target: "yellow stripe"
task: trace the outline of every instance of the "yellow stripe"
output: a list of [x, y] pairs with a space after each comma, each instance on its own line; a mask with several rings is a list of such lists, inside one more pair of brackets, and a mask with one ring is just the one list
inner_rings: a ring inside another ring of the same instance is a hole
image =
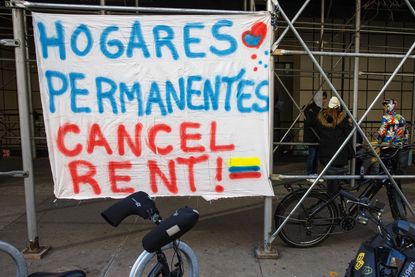
[[228, 162], [230, 167], [235, 166], [260, 166], [260, 159], [257, 157], [242, 157], [238, 158], [230, 158]]

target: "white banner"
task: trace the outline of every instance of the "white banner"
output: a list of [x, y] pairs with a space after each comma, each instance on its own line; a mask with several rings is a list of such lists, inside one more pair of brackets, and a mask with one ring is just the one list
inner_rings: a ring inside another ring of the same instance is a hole
[[50, 160], [55, 187], [55, 195], [59, 198], [87, 199], [105, 197], [120, 198], [135, 191], [142, 190], [154, 196], [202, 196], [208, 199], [245, 196], [274, 195], [268, 178], [269, 144], [270, 14], [263, 12], [250, 15], [178, 15], [146, 16], [78, 15], [32, 13], [42, 102]]

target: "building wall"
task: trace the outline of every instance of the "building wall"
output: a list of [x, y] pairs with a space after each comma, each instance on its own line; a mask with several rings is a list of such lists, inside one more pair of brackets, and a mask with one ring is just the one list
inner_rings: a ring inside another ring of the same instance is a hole
[[[411, 122], [414, 90], [414, 70], [415, 66], [414, 59], [408, 59], [399, 73], [406, 76], [396, 76], [366, 118], [364, 126], [368, 134], [373, 134], [376, 130], [383, 111], [381, 103], [384, 98], [394, 98], [398, 100], [398, 110], [407, 120]], [[360, 52], [369, 53], [384, 53], [405, 54], [413, 42], [415, 35], [414, 25], [410, 26], [406, 23], [378, 23], [379, 33], [362, 32], [361, 37], [361, 43]], [[358, 112], [360, 118], [386, 82], [389, 77], [401, 60], [388, 58], [359, 58], [359, 79]], [[277, 63], [290, 61], [294, 62], [294, 69], [299, 70], [292, 72], [295, 86], [292, 92], [300, 108], [308, 104], [314, 94], [321, 86], [319, 74], [308, 55], [277, 57]], [[353, 85], [354, 57], [332, 57], [324, 56], [323, 61], [323, 68], [338, 92], [343, 95], [343, 99], [351, 110], [353, 99]], [[339, 30], [325, 32], [324, 39], [324, 51], [331, 51], [342, 52], [348, 48], [350, 53], [354, 51], [354, 39], [353, 32], [342, 32], [340, 27]], [[320, 33], [319, 29], [312, 31], [305, 31], [300, 29], [300, 34], [307, 43], [311, 50], [318, 51], [318, 45]], [[282, 43], [280, 48], [302, 50], [299, 44], [295, 45], [293, 37], [287, 37], [288, 43]], [[330, 98], [332, 93], [330, 87], [323, 82], [322, 90], [327, 91]], [[382, 24], [397, 29], [386, 31], [381, 29]], [[297, 133], [297, 140], [302, 141], [302, 131]], [[298, 109], [293, 109], [293, 119], [298, 115]], [[275, 93], [285, 93], [283, 90]], [[301, 123], [296, 127], [302, 127]]]

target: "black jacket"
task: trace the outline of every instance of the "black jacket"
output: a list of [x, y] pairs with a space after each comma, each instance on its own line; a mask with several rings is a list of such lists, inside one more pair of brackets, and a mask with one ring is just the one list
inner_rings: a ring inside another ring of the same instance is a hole
[[[346, 113], [343, 111], [341, 112], [335, 109], [325, 109], [318, 113], [317, 120], [315, 121], [316, 131], [320, 138], [319, 157], [320, 162], [324, 165], [326, 165], [340, 147], [352, 129], [346, 117]], [[339, 167], [347, 165], [349, 160], [353, 157], [354, 154], [351, 142], [351, 138], [349, 142], [342, 150], [332, 164], [332, 166]]]
[[317, 117], [317, 116], [321, 109], [313, 102], [307, 106], [304, 111], [305, 117], [306, 117], [304, 123], [304, 142], [310, 142], [312, 143], [319, 142], [318, 138], [313, 131], [313, 128], [315, 129], [314, 123]]

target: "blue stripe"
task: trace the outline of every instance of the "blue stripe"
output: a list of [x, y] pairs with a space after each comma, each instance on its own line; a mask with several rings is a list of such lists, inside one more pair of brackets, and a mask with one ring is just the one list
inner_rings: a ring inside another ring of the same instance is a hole
[[260, 167], [258, 166], [232, 166], [234, 167], [229, 167], [229, 172], [233, 173], [242, 172], [246, 172], [259, 171], [260, 169]]

